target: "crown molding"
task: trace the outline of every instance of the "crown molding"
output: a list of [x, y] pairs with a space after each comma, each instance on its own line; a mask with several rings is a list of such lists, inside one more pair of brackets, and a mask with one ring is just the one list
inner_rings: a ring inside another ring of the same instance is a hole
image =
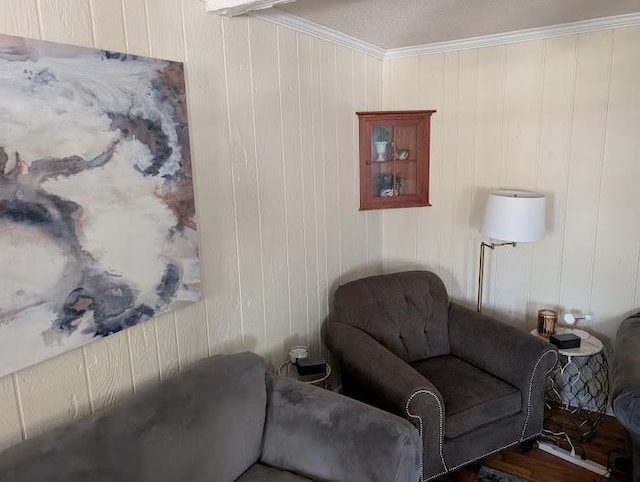
[[471, 38], [386, 50], [384, 59], [390, 59], [478, 48], [554, 37], [566, 35], [571, 35], [601, 30], [640, 25], [640, 13], [627, 14], [561, 24], [545, 27], [534, 28]]
[[242, 15], [248, 13], [249, 11], [270, 8], [275, 5], [285, 3], [289, 3], [296, 0], [205, 0], [206, 10], [208, 12], [213, 12], [223, 16], [229, 16], [229, 17]]
[[297, 16], [279, 9], [269, 9], [249, 12], [249, 15], [266, 20], [279, 25], [283, 26], [319, 39], [328, 41], [354, 50], [371, 56], [381, 60], [385, 57], [386, 50], [369, 43]]
[[640, 25], [640, 13], [636, 13], [606, 17], [543, 27], [527, 29], [503, 33], [429, 44], [391, 49], [385, 49], [302, 18], [279, 9], [270, 9], [249, 12], [249, 15], [266, 20], [322, 40], [326, 40], [371, 56], [378, 59], [383, 60], [471, 49], [553, 37], [583, 33], [602, 30]]

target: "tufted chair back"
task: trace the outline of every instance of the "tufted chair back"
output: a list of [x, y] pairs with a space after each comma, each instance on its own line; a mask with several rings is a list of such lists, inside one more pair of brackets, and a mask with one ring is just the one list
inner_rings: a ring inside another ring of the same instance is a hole
[[334, 301], [334, 309], [337, 321], [351, 325], [362, 330], [388, 349], [408, 363], [450, 353], [448, 330], [448, 296], [442, 280], [432, 272], [424, 271], [413, 271], [381, 276], [368, 277], [345, 284], [336, 291]]

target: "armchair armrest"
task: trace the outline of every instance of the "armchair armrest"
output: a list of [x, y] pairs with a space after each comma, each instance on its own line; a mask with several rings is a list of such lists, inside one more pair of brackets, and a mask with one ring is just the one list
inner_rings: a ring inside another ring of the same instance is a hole
[[543, 377], [554, 367], [557, 360], [557, 349], [551, 344], [511, 326], [451, 302], [449, 313], [449, 335], [452, 354], [506, 381], [524, 391], [530, 382], [532, 376], [541, 373]]
[[338, 358], [343, 366], [384, 403], [390, 410], [412, 422], [417, 427], [422, 438], [424, 465], [430, 467], [439, 467], [438, 473], [446, 470], [442, 451], [444, 435], [445, 410], [442, 396], [435, 386], [406, 362], [379, 343], [369, 335], [358, 328], [336, 321], [328, 322], [326, 341], [329, 348]]
[[544, 408], [543, 397], [546, 378], [557, 362], [558, 356], [556, 347], [539, 338], [521, 331], [516, 328], [451, 302], [449, 312], [449, 335], [452, 354], [508, 382], [521, 390], [523, 397], [523, 411], [528, 412], [523, 431], [523, 439], [534, 435], [539, 432], [539, 428], [527, 423], [531, 420], [542, 422]]
[[275, 376], [267, 378], [268, 400], [261, 461], [270, 465], [289, 470], [311, 478], [329, 481], [398, 481], [419, 481], [422, 445], [418, 431], [408, 422], [397, 416], [329, 391], [282, 377]]
[[[613, 411], [618, 419], [636, 441], [636, 443], [640, 443], [640, 353], [638, 349], [640, 341], [640, 312], [622, 321], [616, 335], [611, 366], [611, 397]], [[640, 446], [636, 449], [640, 452]]]

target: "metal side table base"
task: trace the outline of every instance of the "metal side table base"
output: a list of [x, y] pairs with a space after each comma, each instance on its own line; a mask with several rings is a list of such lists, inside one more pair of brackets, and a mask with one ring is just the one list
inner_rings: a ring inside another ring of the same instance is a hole
[[[605, 412], [609, 389], [608, 378], [608, 365], [603, 349], [603, 344], [598, 338], [582, 330], [559, 328], [558, 333], [572, 333], [581, 337], [581, 346], [573, 349], [559, 349], [560, 361], [548, 378], [545, 396], [545, 417], [542, 438], [537, 444], [541, 450], [607, 478], [611, 473], [608, 468], [588, 459], [581, 444], [593, 438], [602, 423]], [[577, 447], [583, 449], [581, 455], [576, 454]], [[535, 329], [531, 333], [539, 337]], [[562, 448], [566, 444], [571, 450]]]

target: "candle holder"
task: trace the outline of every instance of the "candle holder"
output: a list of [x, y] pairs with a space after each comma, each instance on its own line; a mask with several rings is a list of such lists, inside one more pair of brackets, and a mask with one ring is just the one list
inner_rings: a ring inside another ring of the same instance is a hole
[[546, 309], [542, 309], [538, 311], [537, 326], [537, 330], [538, 334], [543, 336], [548, 337], [555, 334], [557, 325], [558, 318], [558, 314], [554, 310]]

